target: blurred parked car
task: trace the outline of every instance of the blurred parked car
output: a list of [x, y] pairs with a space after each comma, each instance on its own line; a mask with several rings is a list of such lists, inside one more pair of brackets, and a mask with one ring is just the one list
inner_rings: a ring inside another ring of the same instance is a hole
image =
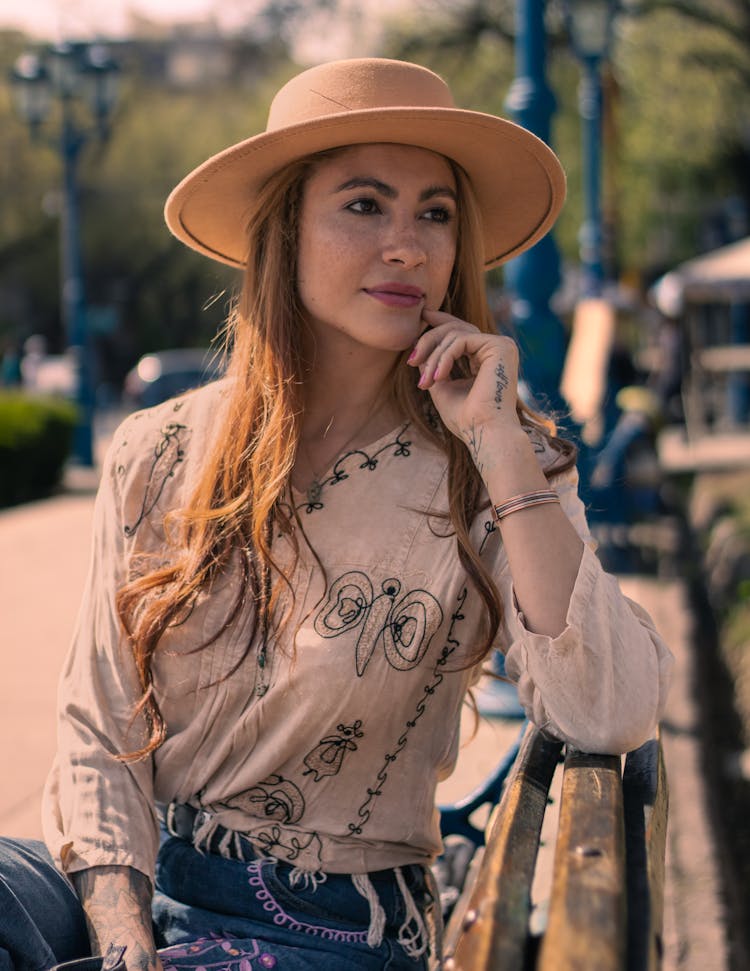
[[223, 364], [214, 351], [205, 349], [172, 349], [148, 354], [142, 357], [126, 377], [124, 387], [125, 405], [134, 408], [145, 408], [154, 406], [170, 398], [219, 378], [223, 372]]

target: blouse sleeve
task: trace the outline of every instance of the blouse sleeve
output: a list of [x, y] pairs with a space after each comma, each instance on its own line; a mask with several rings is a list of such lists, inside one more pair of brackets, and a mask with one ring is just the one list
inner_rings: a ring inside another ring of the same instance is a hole
[[507, 645], [505, 667], [507, 675], [517, 684], [519, 698], [529, 718], [540, 728], [582, 750], [615, 755], [632, 750], [653, 734], [665, 704], [674, 659], [645, 611], [623, 595], [615, 577], [605, 573], [594, 552], [582, 502], [577, 495], [578, 474], [573, 470], [551, 480], [563, 507], [585, 544], [563, 632], [553, 638], [528, 631], [513, 592], [512, 580], [506, 565], [501, 575], [501, 593], [506, 607], [501, 642]]
[[[106, 461], [95, 506], [93, 545], [88, 578], [72, 644], [61, 675], [58, 699], [58, 747], [55, 761], [46, 785], [43, 802], [43, 824], [45, 840], [59, 868], [66, 874], [98, 865], [122, 865], [134, 867], [152, 879], [158, 843], [158, 828], [153, 793], [153, 767], [151, 759], [126, 764], [115, 757], [139, 749], [147, 736], [143, 718], [133, 719], [134, 708], [141, 694], [135, 665], [115, 608], [115, 595], [126, 577], [128, 556], [123, 482], [131, 475], [117, 460], [114, 445]], [[127, 437], [122, 428], [117, 437]]]

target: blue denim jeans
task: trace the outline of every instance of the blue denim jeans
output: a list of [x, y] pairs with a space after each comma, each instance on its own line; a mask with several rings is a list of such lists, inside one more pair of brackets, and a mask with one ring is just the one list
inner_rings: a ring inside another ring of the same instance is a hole
[[[197, 852], [189, 842], [170, 837], [162, 844], [157, 864], [153, 914], [155, 933], [165, 971], [202, 967], [219, 971], [261, 971], [273, 968], [279, 971], [424, 971], [427, 967], [427, 954], [414, 955], [422, 941], [407, 905], [411, 898], [423, 915], [428, 892], [422, 867], [402, 867], [402, 887], [393, 869], [369, 874], [370, 900], [362, 887], [358, 891], [349, 875], [327, 874], [322, 881], [301, 878], [289, 865], [270, 860], [237, 861]], [[0, 971], [45, 971], [57, 963], [90, 954], [84, 917], [75, 893], [54, 866], [44, 845], [35, 841], [0, 839]], [[373, 912], [380, 916], [378, 943], [373, 939]]]
[[90, 954], [84, 916], [77, 897], [70, 885], [55, 868], [44, 844], [37, 841], [10, 839], [0, 839], [0, 971], [45, 971], [54, 964]]

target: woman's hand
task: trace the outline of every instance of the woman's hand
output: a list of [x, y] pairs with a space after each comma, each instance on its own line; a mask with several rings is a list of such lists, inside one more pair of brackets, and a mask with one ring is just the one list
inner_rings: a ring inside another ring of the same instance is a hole
[[[480, 332], [475, 326], [444, 312], [425, 310], [422, 317], [429, 326], [418, 341], [407, 363], [420, 369], [421, 376], [419, 386], [428, 391], [445, 425], [471, 448], [476, 444], [478, 436], [493, 426], [519, 427], [516, 409], [518, 376], [518, 350], [515, 343], [508, 337]], [[450, 371], [461, 357], [467, 358], [472, 377], [452, 380]]]
[[[520, 495], [550, 488], [517, 412], [518, 349], [511, 339], [497, 335], [482, 333], [474, 326], [444, 312], [424, 311], [423, 316], [430, 328], [421, 335], [408, 363], [421, 369], [420, 387], [428, 391], [445, 425], [466, 444], [494, 505]], [[559, 504], [547, 504], [521, 510], [502, 520], [499, 526], [513, 579], [515, 596], [529, 629], [553, 637], [563, 631], [583, 549], [582, 542]], [[463, 356], [468, 360], [471, 377], [453, 380], [450, 375], [455, 362]]]

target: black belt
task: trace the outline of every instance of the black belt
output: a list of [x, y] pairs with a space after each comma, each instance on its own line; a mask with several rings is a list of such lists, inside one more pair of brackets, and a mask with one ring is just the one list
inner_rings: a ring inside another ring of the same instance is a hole
[[[171, 802], [167, 807], [165, 817], [165, 826], [169, 834], [194, 844], [194, 836], [211, 817], [210, 813], [186, 803]], [[223, 842], [230, 830], [217, 823], [207, 841], [201, 840], [201, 850], [233, 859], [244, 860], [251, 858], [255, 853], [250, 842], [242, 834], [231, 832], [241, 840], [244, 852], [238, 852], [237, 839], [233, 838]]]

